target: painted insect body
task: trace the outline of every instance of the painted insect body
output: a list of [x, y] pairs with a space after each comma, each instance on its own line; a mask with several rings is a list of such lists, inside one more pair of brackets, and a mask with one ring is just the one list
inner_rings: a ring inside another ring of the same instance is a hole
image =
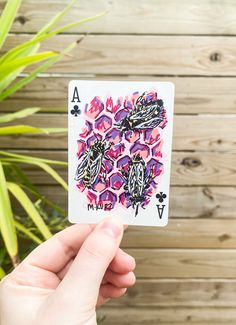
[[150, 172], [147, 176], [147, 172], [145, 163], [142, 157], [138, 154], [134, 156], [133, 157], [129, 167], [127, 174], [123, 171], [122, 170], [123, 175], [126, 179], [127, 183], [125, 187], [124, 188], [127, 192], [129, 196], [132, 203], [132, 206], [135, 210], [135, 217], [137, 216], [140, 204], [142, 204], [145, 200], [146, 195], [146, 191], [149, 187], [149, 183], [152, 178], [152, 172]]
[[131, 130], [142, 130], [154, 128], [158, 126], [163, 120], [163, 113], [164, 111], [163, 102], [161, 99], [157, 99], [149, 98], [148, 94], [144, 93], [140, 96], [139, 96], [134, 104], [134, 109], [125, 117], [117, 124], [118, 128], [123, 132]]
[[[109, 143], [105, 140], [96, 140], [85, 152], [82, 157], [81, 161], [80, 161], [76, 171], [75, 179], [76, 181], [81, 180], [83, 180], [83, 182], [87, 188], [91, 188], [97, 179], [100, 173], [101, 173], [102, 167], [104, 167], [103, 162], [104, 158], [110, 160], [111, 160], [110, 157], [106, 156], [106, 151], [111, 148], [112, 143]], [[104, 179], [106, 175], [103, 175]]]

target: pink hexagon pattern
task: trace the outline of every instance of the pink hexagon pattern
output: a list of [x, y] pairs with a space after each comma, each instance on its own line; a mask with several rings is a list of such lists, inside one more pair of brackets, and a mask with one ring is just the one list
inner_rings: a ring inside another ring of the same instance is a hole
[[[142, 94], [135, 92], [124, 97], [114, 98], [110, 96], [103, 98], [96, 96], [85, 107], [85, 115], [86, 119], [82, 130], [77, 141], [77, 147], [76, 152], [78, 157], [77, 180], [77, 189], [85, 194], [88, 204], [96, 205], [100, 205], [104, 210], [109, 211], [119, 205], [126, 209], [135, 209], [137, 214], [139, 209], [145, 209], [149, 202], [151, 196], [155, 193], [159, 183], [159, 179], [164, 171], [164, 163], [162, 155], [163, 138], [162, 137], [162, 129], [168, 124], [166, 111], [163, 101], [158, 96], [158, 92], [151, 90]], [[141, 191], [132, 193], [131, 190], [137, 170], [142, 170], [144, 177]]]

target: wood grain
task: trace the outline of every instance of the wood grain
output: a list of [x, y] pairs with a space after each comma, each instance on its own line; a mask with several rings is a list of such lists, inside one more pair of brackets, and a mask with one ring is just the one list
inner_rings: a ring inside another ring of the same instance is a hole
[[[98, 80], [139, 80], [162, 81], [172, 81], [175, 85], [175, 107], [174, 109], [176, 114], [225, 114], [236, 113], [236, 78], [212, 78], [200, 77], [196, 78], [190, 77], [157, 77], [148, 75], [144, 76], [124, 76], [114, 75], [98, 76], [93, 78], [86, 75], [79, 75], [77, 79]], [[67, 88], [69, 80], [77, 77], [67, 77], [62, 76], [58, 77], [42, 77], [38, 78], [22, 90], [13, 95], [12, 97], [0, 103], [0, 111], [14, 111], [26, 107], [33, 107], [36, 105], [41, 107], [43, 112], [49, 112], [53, 113], [62, 112], [67, 112]]]
[[135, 273], [137, 277], [146, 278], [227, 278], [225, 279], [236, 278], [236, 249], [191, 249], [193, 250], [185, 249], [127, 249], [128, 253], [135, 257], [136, 261], [136, 268]]
[[[194, 150], [207, 151], [212, 150], [221, 151], [230, 150], [235, 152], [236, 146], [235, 133], [236, 119], [236, 115], [225, 115], [221, 116], [217, 115], [210, 115], [186, 116], [175, 116], [174, 121], [173, 144], [173, 150]], [[67, 149], [67, 136], [64, 134], [51, 134], [50, 136], [43, 134], [42, 135], [34, 134], [32, 135], [25, 135], [1, 137], [1, 148], [7, 148], [18, 149], [22, 148], [32, 149], [36, 148], [41, 149]], [[51, 115], [51, 119], [47, 114], [37, 114], [21, 120], [21, 124], [29, 124], [38, 127], [67, 127], [67, 115], [61, 114], [57, 114]]]
[[[236, 185], [236, 177], [235, 168], [236, 152], [229, 153], [213, 152], [206, 153], [198, 152], [173, 152], [172, 156], [171, 175], [171, 185], [191, 186], [194, 185], [214, 185], [229, 186]], [[22, 166], [35, 184], [57, 184], [54, 180], [46, 175], [42, 170], [34, 166], [28, 165]], [[30, 155], [63, 161], [67, 161], [67, 151], [49, 151], [43, 152], [31, 151]], [[63, 178], [66, 180], [68, 179], [67, 168], [58, 166], [53, 167], [58, 170]], [[26, 151], [19, 151], [24, 153]]]
[[236, 289], [236, 281], [232, 279], [228, 280], [224, 279], [148, 279], [142, 280], [138, 279], [134, 287], [128, 289], [127, 294], [120, 299], [111, 301], [108, 305], [113, 306], [118, 306], [122, 308], [127, 307], [134, 307], [138, 308], [142, 306], [149, 307], [175, 307], [181, 306], [182, 307], [236, 307], [235, 295]]
[[172, 325], [170, 324], [187, 325], [191, 324], [198, 325], [234, 325], [236, 321], [236, 312], [235, 308], [230, 308], [225, 307], [220, 308], [218, 307], [198, 308], [200, 307], [192, 308], [188, 307], [184, 308], [179, 307], [173, 308], [174, 307], [144, 308], [126, 308], [122, 307], [122, 313], [116, 307], [112, 308], [107, 307], [103, 307], [99, 312], [100, 315], [106, 315], [103, 325], [118, 325], [122, 324], [127, 325], [141, 325], [145, 324], [152, 325]]
[[[235, 209], [231, 208], [235, 206], [236, 196], [236, 187], [231, 187], [223, 188], [219, 186], [217, 187], [180, 187], [172, 186], [170, 193], [170, 216], [174, 218], [200, 218], [204, 224], [206, 219], [235, 219]], [[51, 186], [45, 185], [38, 188], [46, 197], [53, 200], [65, 209], [67, 209], [67, 192], [59, 186]], [[221, 230], [219, 228], [215, 235], [217, 235]], [[220, 244], [227, 245], [227, 241]], [[200, 222], [197, 228], [201, 229]], [[215, 234], [210, 235], [211, 230], [209, 230], [209, 235], [211, 236]], [[198, 237], [198, 233], [194, 235]], [[192, 231], [193, 234], [195, 228]], [[209, 240], [211, 241], [212, 236]], [[225, 229], [222, 225], [223, 229]], [[202, 229], [203, 233], [204, 229]]]
[[170, 219], [168, 224], [164, 231], [160, 228], [153, 227], [149, 228], [143, 227], [129, 227], [126, 231], [122, 243], [122, 247], [133, 248], [236, 248], [236, 229], [235, 220], [191, 219], [187, 218], [185, 219]]
[[[68, 16], [72, 22], [82, 18], [108, 9], [108, 13], [103, 17], [91, 23], [83, 25], [68, 31], [69, 33], [74, 32], [110, 33], [159, 34], [229, 34], [236, 35], [235, 10], [235, 5], [233, 1], [225, 0], [224, 2], [217, 0], [212, 3], [210, 0], [202, 1], [193, 0], [189, 1], [186, 0], [177, 2], [173, 0], [168, 1], [168, 5], [165, 1], [159, 0], [139, 1], [138, 6], [136, 1], [132, 1], [118, 0], [109, 1], [105, 0], [82, 0], [72, 8]], [[55, 13], [62, 10], [69, 1], [67, 0], [59, 0], [41, 1], [37, 3], [37, 11], [33, 0], [24, 0], [16, 20], [13, 27], [13, 32], [35, 32], [50, 20]], [[0, 8], [2, 8], [4, 2], [0, 1]], [[68, 18], [63, 21], [68, 22]]]
[[[124, 75], [130, 74], [137, 75], [173, 75], [184, 76], [188, 75], [207, 76], [236, 76], [236, 39], [232, 37], [204, 37], [198, 36], [194, 37], [190, 36], [153, 36], [145, 35], [141, 37], [138, 35], [87, 35], [67, 57], [52, 67], [49, 71], [56, 73], [71, 73], [104, 74], [111, 75], [115, 74]], [[73, 42], [81, 40], [82, 35], [58, 35], [47, 41], [42, 45], [42, 49], [52, 49], [57, 51], [61, 51], [67, 46]], [[29, 39], [29, 35], [10, 35], [3, 50], [7, 50], [13, 46]]]

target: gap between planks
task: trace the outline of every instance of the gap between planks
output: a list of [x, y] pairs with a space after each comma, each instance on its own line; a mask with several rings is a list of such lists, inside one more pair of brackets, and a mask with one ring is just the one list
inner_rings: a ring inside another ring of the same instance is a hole
[[[48, 70], [55, 73], [68, 72], [78, 72], [88, 74], [118, 74], [122, 71], [124, 75], [131, 74], [148, 75], [146, 74], [181, 75], [235, 76], [235, 49], [236, 37], [204, 37], [180, 36], [176, 37], [166, 36], [140, 36], [94, 35], [86, 35], [83, 40], [71, 53], [70, 58], [65, 58], [59, 63]], [[42, 49], [52, 48], [57, 51], [60, 51], [83, 35], [72, 35], [58, 35], [42, 44]], [[29, 35], [9, 35], [4, 47], [3, 51], [7, 50], [13, 46], [30, 38]], [[210, 57], [215, 54], [219, 54], [219, 59], [216, 61]], [[148, 51], [143, 51], [143, 48], [148, 48]], [[31, 68], [27, 68], [26, 71], [31, 71]]]

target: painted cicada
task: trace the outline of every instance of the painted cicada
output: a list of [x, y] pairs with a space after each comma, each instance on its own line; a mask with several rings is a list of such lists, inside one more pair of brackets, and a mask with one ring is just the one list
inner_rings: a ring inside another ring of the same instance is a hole
[[146, 192], [149, 187], [150, 182], [153, 178], [153, 175], [152, 170], [148, 173], [144, 159], [138, 154], [133, 156], [131, 161], [129, 165], [128, 171], [126, 172], [122, 169], [122, 173], [126, 180], [126, 184], [124, 188], [132, 204], [133, 209], [135, 209], [135, 217], [136, 217], [138, 213], [139, 207], [145, 200], [146, 196]]
[[130, 111], [128, 115], [121, 120], [121, 121], [117, 123], [117, 127], [119, 128], [122, 133], [131, 130], [140, 130], [151, 129], [156, 127], [163, 121], [163, 117], [164, 111], [163, 102], [161, 99], [157, 99], [150, 96], [145, 92], [137, 98], [134, 104], [134, 108]]
[[86, 149], [79, 162], [76, 172], [75, 179], [77, 181], [82, 179], [84, 184], [87, 188], [91, 188], [92, 186], [96, 181], [102, 170], [103, 168], [103, 178], [105, 179], [106, 177], [104, 163], [104, 158], [113, 162], [111, 158], [106, 155], [107, 150], [109, 150], [112, 144], [113, 143], [109, 143], [105, 140], [96, 140], [90, 147]]

